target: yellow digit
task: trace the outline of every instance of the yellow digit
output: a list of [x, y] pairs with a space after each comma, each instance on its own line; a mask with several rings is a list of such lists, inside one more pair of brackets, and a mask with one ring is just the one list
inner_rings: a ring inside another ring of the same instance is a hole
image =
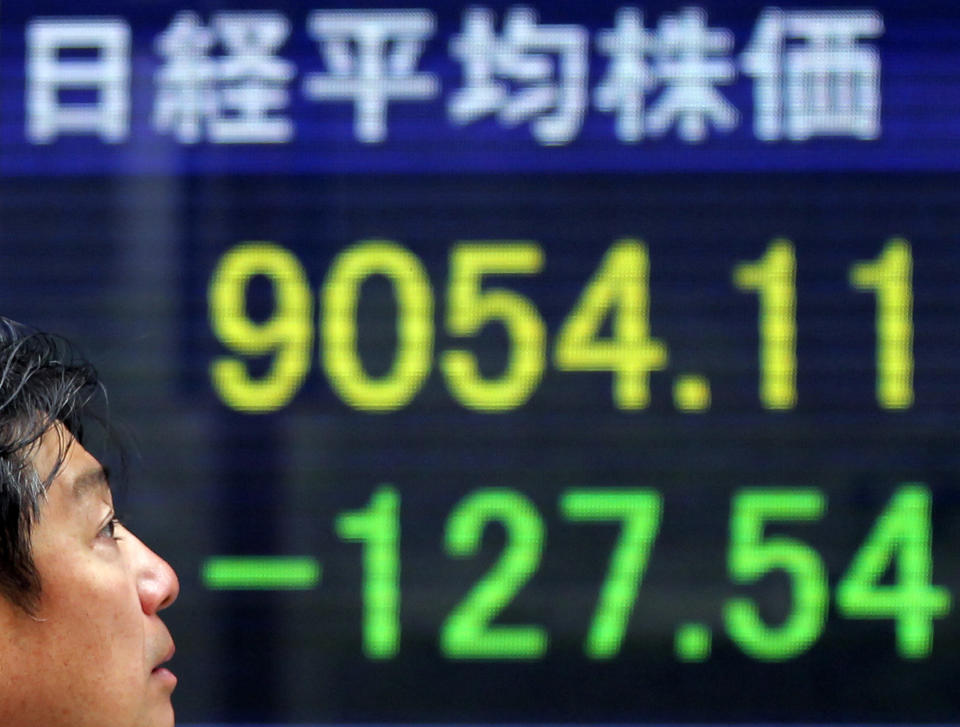
[[888, 242], [877, 259], [857, 262], [850, 270], [850, 284], [858, 290], [876, 292], [876, 398], [881, 407], [889, 409], [907, 409], [913, 404], [913, 387], [912, 260], [911, 249], [906, 239], [894, 238]]
[[[364, 411], [381, 412], [400, 409], [416, 395], [430, 371], [433, 349], [433, 299], [429, 280], [421, 262], [413, 253], [397, 244], [386, 240], [370, 240], [360, 242], [339, 254], [332, 264], [321, 292], [323, 310], [321, 324], [323, 346], [322, 357], [326, 373], [335, 391], [349, 405]], [[391, 281], [397, 303], [397, 351], [390, 371], [378, 378], [371, 377], [365, 370], [357, 349], [357, 308], [361, 284], [372, 275], [383, 275]]]
[[[649, 403], [649, 373], [666, 367], [668, 356], [666, 346], [660, 341], [649, 337], [649, 302], [648, 279], [649, 260], [646, 247], [638, 241], [624, 238], [611, 246], [593, 277], [558, 333], [554, 355], [556, 368], [567, 371], [614, 371], [613, 399], [620, 409], [642, 409]], [[602, 340], [598, 335], [608, 314], [613, 315], [613, 335]]]
[[481, 290], [482, 276], [486, 274], [536, 274], [543, 267], [543, 251], [534, 243], [459, 243], [451, 252], [446, 323], [450, 333], [459, 336], [476, 335], [488, 321], [500, 321], [506, 327], [511, 343], [506, 369], [500, 377], [489, 379], [481, 377], [476, 357], [466, 350], [450, 350], [441, 355], [440, 365], [452, 394], [468, 408], [484, 411], [501, 411], [515, 408], [526, 402], [541, 379], [545, 366], [545, 326], [535, 306], [526, 298], [514, 292], [502, 289]]
[[[266, 374], [258, 378], [251, 377], [245, 361], [232, 356], [220, 356], [211, 363], [210, 372], [213, 387], [223, 402], [234, 409], [251, 413], [275, 411], [287, 404], [299, 389], [309, 369], [313, 338], [312, 294], [306, 274], [297, 258], [288, 250], [270, 242], [248, 242], [236, 246], [221, 258], [211, 278], [208, 292], [209, 318], [212, 331], [226, 347], [246, 358], [273, 354], [273, 362]], [[274, 311], [266, 321], [258, 322], [250, 319], [246, 307], [248, 285], [255, 276], [265, 276], [273, 287]]]
[[733, 282], [740, 290], [757, 292], [759, 297], [759, 331], [760, 399], [765, 408], [779, 410], [794, 408], [796, 401], [796, 328], [795, 277], [796, 263], [794, 249], [791, 243], [783, 238], [772, 242], [760, 260], [740, 263], [734, 267]]

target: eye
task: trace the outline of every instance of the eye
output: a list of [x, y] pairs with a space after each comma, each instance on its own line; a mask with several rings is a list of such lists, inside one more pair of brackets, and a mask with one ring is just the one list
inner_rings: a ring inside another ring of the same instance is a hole
[[103, 537], [118, 540], [120, 539], [116, 533], [116, 529], [120, 524], [120, 520], [113, 516], [104, 526], [98, 534], [98, 537]]

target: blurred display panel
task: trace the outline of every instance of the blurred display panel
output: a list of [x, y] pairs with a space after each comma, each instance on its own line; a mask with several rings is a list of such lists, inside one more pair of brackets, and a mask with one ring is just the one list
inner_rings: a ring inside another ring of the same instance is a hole
[[2, 3], [0, 17], [0, 312], [73, 339], [101, 370], [121, 437], [132, 454], [124, 519], [181, 574], [181, 596], [166, 618], [177, 641], [175, 707], [181, 724], [505, 724], [954, 723], [960, 577], [960, 195], [960, 15], [953, 3], [788, 6], [728, 2], [642, 6], [611, 3], [491, 4], [362, 2], [334, 8], [290, 3]]

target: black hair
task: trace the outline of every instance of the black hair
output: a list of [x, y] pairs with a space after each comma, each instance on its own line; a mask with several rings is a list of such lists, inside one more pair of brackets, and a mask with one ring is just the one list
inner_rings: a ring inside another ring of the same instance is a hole
[[35, 613], [41, 590], [40, 579], [32, 556], [31, 531], [39, 517], [47, 489], [55, 478], [66, 456], [66, 447], [62, 445], [54, 466], [49, 473], [39, 473], [33, 465], [32, 455], [39, 440], [50, 427], [59, 422], [82, 444], [83, 421], [90, 413], [88, 405], [104, 390], [92, 365], [77, 356], [68, 342], [59, 337], [41, 332], [0, 316], [0, 595], [30, 614]]

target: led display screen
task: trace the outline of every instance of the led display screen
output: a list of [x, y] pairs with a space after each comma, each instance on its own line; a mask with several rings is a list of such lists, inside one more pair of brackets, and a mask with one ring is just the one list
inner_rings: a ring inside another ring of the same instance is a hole
[[101, 370], [118, 434], [131, 456], [123, 496], [125, 522], [178, 570], [182, 595], [165, 617], [177, 642], [175, 706], [180, 724], [945, 723], [955, 721], [960, 551], [958, 144], [960, 136], [960, 19], [952, 3], [776, 6], [753, 3], [354, 4], [105, 2], [90, 7], [42, 1], [0, 5], [0, 313], [70, 338]]

